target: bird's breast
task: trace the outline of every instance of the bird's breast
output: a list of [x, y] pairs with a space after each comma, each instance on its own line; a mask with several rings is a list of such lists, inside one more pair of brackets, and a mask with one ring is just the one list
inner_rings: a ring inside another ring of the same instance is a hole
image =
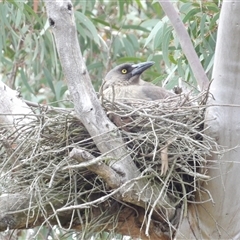
[[118, 86], [110, 87], [104, 90], [103, 92], [104, 98], [108, 99], [110, 101], [116, 100], [117, 101], [132, 100], [136, 99], [145, 100], [151, 100], [151, 98], [147, 97], [143, 91], [142, 90], [142, 86], [138, 85], [131, 85], [127, 86]]

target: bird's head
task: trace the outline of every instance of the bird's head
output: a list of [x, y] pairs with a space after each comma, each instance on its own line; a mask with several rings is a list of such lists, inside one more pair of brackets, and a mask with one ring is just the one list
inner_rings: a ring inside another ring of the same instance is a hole
[[140, 76], [143, 72], [154, 64], [154, 62], [152, 61], [146, 61], [148, 62], [137, 63], [139, 64], [129, 63], [125, 63], [117, 66], [108, 72], [104, 80], [105, 80], [105, 84], [104, 89], [105, 89], [111, 85], [125, 86], [134, 84], [138, 84], [140, 80]]

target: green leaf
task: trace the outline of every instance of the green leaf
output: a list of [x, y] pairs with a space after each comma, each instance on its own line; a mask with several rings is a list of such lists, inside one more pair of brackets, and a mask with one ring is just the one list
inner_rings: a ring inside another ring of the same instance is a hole
[[15, 24], [15, 27], [18, 28], [19, 27], [22, 16], [22, 10], [21, 12], [18, 8], [17, 13]]
[[151, 29], [159, 23], [159, 19], [148, 19], [144, 21], [141, 23], [141, 25], [142, 27], [147, 29]]
[[195, 8], [191, 10], [187, 13], [187, 15], [183, 18], [182, 22], [183, 20], [183, 23], [185, 23], [190, 20], [193, 16], [202, 11], [201, 10], [200, 8]]
[[127, 39], [131, 42], [133, 47], [134, 47], [135, 50], [139, 50], [139, 46], [140, 48], [138, 40], [135, 34], [129, 34], [128, 36], [127, 34]]
[[88, 71], [93, 70], [97, 68], [101, 68], [104, 67], [104, 66], [102, 62], [98, 62], [90, 64], [87, 66]]
[[184, 77], [184, 72], [182, 59], [179, 59], [177, 65], [177, 67], [178, 75], [182, 77], [183, 79]]
[[[110, 27], [110, 24], [107, 22], [99, 18], [92, 18], [92, 20], [95, 24], [98, 23], [102, 24], [102, 25]], [[115, 27], [111, 25], [112, 29], [113, 28]], [[118, 27], [117, 30], [119, 29]]]
[[200, 35], [203, 40], [204, 38], [205, 32], [206, 30], [206, 26], [205, 28], [206, 24], [206, 19], [207, 15], [204, 13], [201, 18], [200, 27]]
[[165, 75], [161, 75], [159, 76], [152, 81], [151, 82], [156, 85], [158, 85], [165, 79]]
[[147, 61], [152, 61], [153, 60], [153, 56], [155, 55], [151, 54], [150, 54], [147, 59]]
[[1, 23], [2, 21], [1, 26], [3, 23], [5, 27], [11, 28], [11, 26], [7, 18], [7, 16], [8, 10], [6, 5], [3, 5], [3, 3], [0, 3], [0, 9]]
[[128, 29], [139, 30], [145, 32], [149, 32], [149, 30], [145, 28], [138, 25], [124, 25], [123, 24], [122, 29]]
[[154, 49], [157, 49], [162, 43], [164, 37], [164, 33], [166, 28], [166, 24], [165, 24], [161, 27], [163, 28], [160, 28], [154, 37], [154, 40], [153, 45]]
[[20, 72], [21, 79], [23, 83], [26, 87], [28, 91], [34, 94], [34, 92], [28, 82], [28, 80], [25, 74], [25, 73], [22, 68], [19, 70]]
[[127, 55], [132, 56], [136, 55], [135, 54], [135, 51], [131, 43], [127, 38], [123, 38], [123, 42], [124, 48], [127, 53]]
[[168, 81], [164, 87], [169, 90], [173, 89], [175, 86], [178, 86], [178, 82], [179, 78], [176, 76], [175, 76], [170, 80], [172, 81]]
[[219, 7], [218, 9], [217, 5], [210, 3], [207, 5], [206, 4], [206, 8], [210, 11], [217, 13], [219, 12]]
[[64, 86], [63, 82], [61, 81], [59, 81], [55, 83], [55, 96], [57, 101], [61, 100], [62, 86]]
[[155, 54], [152, 58], [151, 60], [155, 62], [154, 68], [155, 67], [156, 68], [158, 73], [161, 73], [162, 71], [161, 63], [163, 62], [163, 58], [162, 54]]
[[125, 2], [126, 1], [118, 0], [119, 12], [119, 20], [121, 20], [124, 12], [124, 6]]
[[120, 40], [119, 36], [116, 36], [114, 39], [112, 46], [113, 44], [113, 53], [115, 59], [116, 57], [119, 53], [120, 51], [123, 47], [122, 41]]
[[83, 14], [85, 14], [87, 7], [87, 1], [81, 1], [81, 10]]
[[98, 37], [98, 33], [93, 23], [82, 13], [78, 11], [76, 11], [75, 14], [76, 18], [80, 21], [80, 23], [86, 27], [91, 34], [93, 38], [94, 41], [100, 46], [99, 38]]
[[32, 61], [36, 61], [35, 60], [38, 55], [39, 51], [39, 43], [38, 39], [36, 35], [34, 35], [34, 40], [36, 45], [34, 50], [34, 54], [32, 60]]
[[170, 65], [168, 54], [169, 56], [169, 48], [171, 36], [172, 33], [171, 28], [168, 28], [168, 29], [164, 34], [162, 45], [163, 59], [168, 67], [170, 67], [171, 63]]
[[218, 13], [214, 15], [211, 19], [210, 26], [209, 24], [209, 29], [211, 29], [217, 27], [216, 24], [217, 20], [218, 21], [220, 14], [220, 12], [218, 12]]
[[[3, 45], [2, 36], [0, 36], [0, 60], [1, 60], [2, 56], [2, 51], [3, 53], [2, 48], [3, 50]], [[0, 61], [0, 62], [1, 62], [1, 61]]]
[[215, 54], [212, 55], [210, 55], [208, 60], [207, 58], [206, 60], [206, 64], [208, 61], [208, 64], [205, 71], [207, 74], [213, 67]]
[[173, 55], [171, 53], [169, 56], [170, 63], [171, 61], [173, 64], [177, 64], [177, 61], [175, 60]]
[[53, 83], [53, 78], [51, 74], [47, 68], [45, 66], [43, 69], [46, 80], [53, 93], [56, 95], [55, 89]]
[[121, 57], [123, 58], [118, 58], [118, 61], [117, 61], [119, 64], [128, 62], [131, 63], [143, 62], [146, 61], [144, 58], [134, 57]]
[[160, 29], [162, 28], [163, 24], [162, 20], [161, 22], [160, 20], [153, 29], [147, 38], [145, 42], [144, 48], [145, 47], [149, 44], [149, 43], [155, 36]]
[[186, 2], [188, 3], [184, 3], [180, 8], [180, 12], [186, 14], [188, 11], [189, 13], [189, 11], [192, 7], [192, 3], [190, 2]]
[[77, 30], [80, 34], [81, 32], [81, 37], [85, 40], [87, 40], [87, 35], [86, 37], [85, 29], [79, 24], [77, 24]]
[[28, 5], [29, 4], [25, 4], [23, 5], [24, 9], [23, 13], [24, 11], [24, 13], [27, 17], [30, 22], [33, 18], [34, 16], [34, 18], [37, 17], [38, 19], [38, 15], [34, 12], [33, 8]]
[[185, 70], [184, 78], [187, 82], [190, 76], [190, 69], [188, 66]]
[[143, 9], [143, 7], [141, 1], [142, 0], [135, 0], [139, 8], [139, 9]]
[[161, 16], [162, 17], [164, 13], [158, 1], [157, 2], [153, 2], [152, 5], [153, 10], [156, 14], [157, 16]]

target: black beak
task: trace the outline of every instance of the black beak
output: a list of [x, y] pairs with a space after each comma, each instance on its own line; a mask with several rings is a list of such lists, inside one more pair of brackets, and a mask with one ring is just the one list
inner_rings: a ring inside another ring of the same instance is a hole
[[152, 61], [148, 61], [146, 62], [141, 63], [137, 64], [133, 64], [132, 66], [133, 68], [132, 72], [132, 76], [138, 75], [142, 74], [145, 70], [149, 68], [156, 63]]

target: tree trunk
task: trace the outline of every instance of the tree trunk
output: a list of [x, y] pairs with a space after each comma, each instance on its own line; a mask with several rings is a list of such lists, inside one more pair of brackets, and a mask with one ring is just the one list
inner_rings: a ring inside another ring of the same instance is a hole
[[189, 220], [185, 219], [179, 231], [179, 238], [184, 237], [188, 239], [192, 238], [201, 239], [240, 239], [240, 218], [239, 207], [240, 189], [238, 186], [240, 167], [239, 163], [240, 159], [239, 139], [240, 135], [240, 96], [239, 92], [240, 88], [240, 20], [239, 16], [240, 10], [240, 1], [224, 1], [221, 12], [217, 40], [215, 62], [213, 72], [213, 81], [210, 88], [210, 92], [214, 98], [209, 101], [209, 107], [206, 113], [206, 128], [209, 135], [215, 138], [219, 145], [223, 146], [227, 151], [220, 155], [212, 154], [209, 164], [209, 173], [211, 180], [202, 187], [207, 189], [211, 195], [211, 201], [209, 195], [203, 194], [198, 196], [198, 201], [205, 201], [207, 203], [191, 206], [189, 213]]
[[[150, 200], [150, 191], [146, 188], [147, 182], [145, 179], [141, 178], [132, 182], [132, 180], [138, 178], [141, 173], [134, 163], [125, 146], [118, 128], [109, 120], [100, 103], [94, 90], [81, 53], [77, 36], [73, 7], [71, 1], [49, 1], [45, 0], [49, 22], [55, 38], [56, 46], [66, 79], [68, 83], [68, 87], [72, 98], [77, 116], [86, 128], [100, 152], [106, 156], [110, 156], [110, 167], [117, 173], [119, 180], [119, 187], [125, 183], [130, 183], [119, 189], [119, 199], [143, 207], [150, 202], [153, 204], [158, 201], [156, 209], [166, 208], [171, 201], [167, 196], [159, 201], [158, 198], [159, 188], [154, 189], [153, 197]], [[167, 210], [169, 217], [173, 218], [175, 214], [175, 210]], [[144, 190], [140, 198], [133, 193], [138, 191]], [[115, 184], [117, 180], [113, 179], [111, 184]], [[111, 180], [108, 176], [108, 182]]]
[[[85, 127], [91, 136], [100, 153], [102, 158], [97, 159], [88, 169], [92, 172], [96, 173], [106, 184], [107, 191], [114, 193], [113, 199], [117, 202], [124, 203], [129, 209], [129, 214], [128, 218], [123, 217], [126, 222], [134, 222], [130, 228], [129, 233], [140, 235], [148, 237], [157, 236], [161, 239], [167, 239], [174, 234], [172, 230], [178, 224], [177, 220], [174, 225], [167, 225], [165, 219], [175, 222], [175, 218], [179, 219], [178, 208], [180, 207], [174, 205], [171, 196], [165, 192], [162, 184], [153, 184], [150, 186], [148, 179], [144, 176], [142, 176], [140, 171], [134, 163], [118, 128], [109, 120], [101, 105], [93, 88], [84, 62], [81, 53], [77, 37], [73, 8], [71, 1], [61, 0], [49, 1], [45, 0], [49, 22], [53, 32], [59, 56], [78, 118]], [[11, 196], [14, 200], [14, 195], [10, 193], [0, 197], [1, 206], [0, 213], [0, 230], [16, 228], [31, 227], [35, 224], [41, 224], [33, 219], [29, 220], [26, 212], [16, 216], [14, 212], [22, 208], [21, 201], [19, 206], [15, 205], [7, 206], [8, 200]], [[55, 204], [56, 198], [51, 204], [44, 202], [43, 206], [47, 209], [45, 213], [52, 214], [47, 208], [56, 206], [56, 217], [61, 212], [68, 211], [67, 207], [60, 209], [65, 203], [65, 199], [61, 200], [59, 205]], [[24, 203], [29, 203], [29, 211], [33, 207], [40, 208], [35, 205], [37, 201], [33, 198], [29, 202], [30, 196], [23, 194]], [[80, 212], [80, 209], [89, 207], [78, 205], [76, 200], [73, 207]], [[85, 153], [86, 158], [82, 157], [87, 163], [92, 157]], [[136, 213], [141, 216], [141, 222], [137, 221]], [[107, 155], [108, 164], [103, 163]], [[99, 207], [101, 200], [101, 195], [98, 200]], [[124, 230], [129, 224], [124, 224]], [[123, 216], [115, 213], [111, 215]], [[156, 215], [154, 220], [158, 223], [153, 222], [152, 219]], [[91, 201], [89, 195], [87, 201]], [[69, 210], [73, 210], [71, 205]], [[84, 225], [82, 221], [79, 225]], [[95, 208], [93, 203], [91, 207]], [[80, 216], [85, 214], [79, 213]]]

